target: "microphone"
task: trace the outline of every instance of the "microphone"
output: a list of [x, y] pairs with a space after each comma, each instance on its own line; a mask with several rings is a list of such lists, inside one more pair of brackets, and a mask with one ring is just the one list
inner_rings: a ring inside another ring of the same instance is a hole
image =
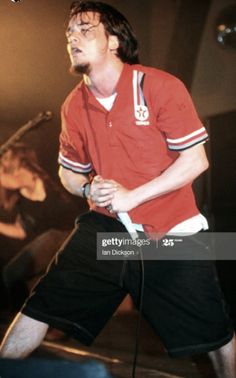
[[[132, 239], [133, 240], [134, 240], [138, 238], [138, 234], [127, 212], [117, 212], [117, 217], [125, 227], [127, 231], [130, 235]], [[101, 177], [99, 176], [95, 176], [94, 179], [97, 183], [98, 182], [101, 180]], [[105, 208], [109, 211], [112, 211], [112, 207], [113, 206], [109, 205]]]
[[117, 216], [121, 222], [123, 224], [130, 235], [132, 239], [132, 240], [136, 240], [138, 238], [138, 234], [127, 212], [119, 212], [118, 211]]
[[[138, 234], [127, 212], [117, 212], [117, 217], [120, 221], [123, 224], [130, 235], [133, 241], [134, 240], [138, 238]], [[113, 206], [109, 205], [105, 208], [110, 212], [112, 211], [112, 207]]]

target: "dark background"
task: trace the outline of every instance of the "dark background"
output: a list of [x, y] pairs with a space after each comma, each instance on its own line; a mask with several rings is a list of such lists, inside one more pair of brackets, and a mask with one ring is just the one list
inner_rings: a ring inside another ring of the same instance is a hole
[[[225, 48], [216, 41], [215, 32], [215, 22], [220, 12], [227, 6], [236, 2], [229, 0], [106, 0], [110, 4], [115, 6], [126, 15], [135, 30], [140, 43], [141, 63], [167, 70], [182, 79], [190, 91], [200, 116], [208, 125], [212, 136], [208, 151], [214, 151], [214, 160], [211, 159], [211, 170], [196, 182], [195, 188], [200, 207], [212, 212], [216, 202], [222, 202], [223, 208], [226, 195], [221, 192], [222, 185], [217, 185], [216, 180], [220, 180], [224, 177], [224, 190], [231, 186], [229, 194], [235, 202], [234, 194], [235, 176], [234, 164], [236, 153], [234, 140], [236, 135], [235, 113], [236, 109], [236, 50]], [[67, 0], [22, 0], [17, 3], [7, 0], [0, 0], [0, 44], [1, 48], [0, 71], [0, 143], [2, 143], [21, 126], [42, 110], [51, 110], [54, 115], [52, 120], [41, 125], [38, 129], [27, 134], [23, 139], [36, 149], [42, 165], [55, 177], [57, 176], [58, 135], [60, 130], [60, 106], [66, 96], [80, 78], [69, 75], [68, 69], [70, 65], [66, 50], [66, 42], [64, 34], [64, 23], [71, 1]], [[234, 225], [235, 214], [232, 206], [228, 206], [226, 214], [231, 213]], [[228, 154], [228, 144], [230, 140], [232, 145]], [[220, 130], [214, 136], [214, 128]], [[214, 197], [212, 192], [214, 187]]]

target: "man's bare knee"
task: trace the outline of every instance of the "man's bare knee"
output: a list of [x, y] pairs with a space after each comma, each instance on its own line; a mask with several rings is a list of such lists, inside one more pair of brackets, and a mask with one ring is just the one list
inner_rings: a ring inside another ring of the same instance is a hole
[[213, 351], [209, 353], [208, 354], [211, 360], [217, 377], [222, 378], [235, 378], [236, 376], [235, 352], [235, 336], [231, 341], [217, 350]]
[[22, 358], [26, 357], [39, 346], [44, 338], [46, 333], [48, 329], [48, 324], [39, 321], [29, 317], [19, 312], [9, 327], [5, 335], [1, 345], [0, 352], [0, 357], [5, 358]]

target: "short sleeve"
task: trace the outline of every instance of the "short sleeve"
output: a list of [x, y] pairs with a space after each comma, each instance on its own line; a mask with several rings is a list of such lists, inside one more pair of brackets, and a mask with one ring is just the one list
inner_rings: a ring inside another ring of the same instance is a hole
[[182, 82], [178, 79], [171, 75], [167, 75], [159, 92], [159, 94], [156, 98], [156, 103], [158, 108], [157, 119], [158, 128], [162, 131], [165, 136], [169, 150], [178, 151], [184, 150], [193, 146], [199, 143], [203, 143], [209, 138], [206, 130], [199, 118], [196, 111], [190, 95]]
[[92, 165], [86, 151], [85, 139], [83, 135], [82, 128], [79, 121], [79, 114], [78, 109], [73, 109], [74, 105], [69, 103], [64, 103], [62, 107], [61, 114], [62, 127], [59, 139], [60, 143], [58, 162], [60, 165], [77, 173], [82, 173], [86, 174], [92, 171]]

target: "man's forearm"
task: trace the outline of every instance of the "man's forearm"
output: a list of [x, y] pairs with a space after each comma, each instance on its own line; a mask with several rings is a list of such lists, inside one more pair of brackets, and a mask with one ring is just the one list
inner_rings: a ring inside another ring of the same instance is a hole
[[117, 187], [117, 191], [114, 193], [114, 197], [111, 201], [112, 209], [116, 212], [128, 211], [148, 201], [174, 191], [190, 183], [205, 170], [207, 169], [208, 163], [203, 146], [197, 146], [185, 151], [181, 152], [179, 156], [174, 163], [167, 168], [161, 175], [146, 183], [134, 189], [129, 190], [118, 183], [116, 183]]
[[83, 192], [83, 185], [88, 182], [89, 182], [88, 176], [83, 174], [75, 173], [69, 170], [62, 167], [60, 167], [59, 170], [59, 176], [62, 184], [65, 188], [68, 191], [72, 194], [77, 196], [84, 197]]
[[160, 176], [145, 184], [137, 188], [132, 191], [132, 195], [136, 198], [137, 204], [135, 205], [139, 205], [145, 202], [154, 198], [159, 197], [166, 194], [178, 189], [190, 183], [204, 171], [208, 168], [208, 162], [206, 158], [204, 149], [200, 147], [195, 147], [199, 150], [196, 154], [190, 154], [186, 152], [179, 156], [179, 158], [164, 172]]

